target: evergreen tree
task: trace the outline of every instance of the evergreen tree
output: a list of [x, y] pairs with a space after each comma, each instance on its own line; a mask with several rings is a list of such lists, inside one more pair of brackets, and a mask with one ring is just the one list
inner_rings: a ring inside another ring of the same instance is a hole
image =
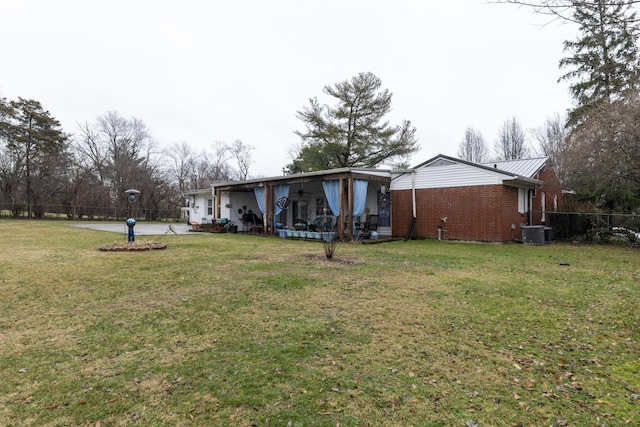
[[34, 177], [40, 176], [38, 168], [46, 163], [48, 169], [51, 162], [51, 157], [60, 154], [64, 148], [67, 137], [63, 132], [58, 121], [49, 114], [38, 101], [20, 98], [16, 101], [0, 100], [0, 139], [4, 141], [13, 158], [24, 165], [24, 177], [26, 201], [28, 209], [28, 216], [32, 218], [34, 198], [36, 193], [34, 184], [42, 186], [47, 182], [43, 179], [34, 181]]
[[587, 2], [574, 2], [573, 19], [580, 24], [580, 37], [575, 41], [565, 41], [564, 48], [570, 54], [560, 61], [560, 68], [571, 68], [560, 80], [570, 81], [570, 89], [577, 105], [569, 114], [568, 124], [577, 125], [583, 122], [588, 113], [601, 103], [609, 104], [619, 98], [626, 90], [638, 88], [638, 51], [637, 42], [639, 30], [635, 15], [629, 2], [624, 0], [596, 0]]
[[383, 119], [391, 109], [392, 94], [387, 90], [381, 90], [381, 79], [369, 72], [359, 74], [351, 79], [324, 88], [324, 93], [338, 100], [336, 106], [323, 105], [315, 98], [310, 99], [310, 105], [297, 113], [297, 117], [305, 123], [306, 132], [295, 131], [302, 141], [292, 163], [287, 166], [288, 171], [293, 173], [344, 167], [374, 167], [385, 162], [389, 163], [408, 157], [419, 149], [415, 135], [416, 130], [407, 119], [400, 125], [393, 126]]

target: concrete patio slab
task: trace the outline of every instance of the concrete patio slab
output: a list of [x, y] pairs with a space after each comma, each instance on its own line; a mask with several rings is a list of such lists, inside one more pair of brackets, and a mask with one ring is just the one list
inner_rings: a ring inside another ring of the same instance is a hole
[[[201, 233], [190, 233], [191, 226], [187, 224], [176, 223], [166, 224], [159, 224], [155, 223], [151, 224], [139, 223], [134, 226], [135, 236], [156, 235], [173, 234], [169, 226], [174, 230], [176, 234], [203, 234]], [[120, 223], [78, 223], [70, 224], [71, 226], [79, 228], [86, 228], [101, 231], [105, 231], [124, 234], [128, 234], [128, 228], [124, 222]]]

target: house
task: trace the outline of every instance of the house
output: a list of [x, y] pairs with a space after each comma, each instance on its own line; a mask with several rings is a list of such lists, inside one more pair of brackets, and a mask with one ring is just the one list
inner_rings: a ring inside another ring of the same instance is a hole
[[548, 166], [549, 160], [547, 156], [539, 158], [514, 160], [509, 160], [487, 163], [483, 166], [489, 166], [521, 176], [527, 176], [543, 182], [542, 185], [536, 188], [532, 197], [530, 207], [531, 217], [528, 221], [530, 225], [543, 225], [547, 222], [546, 213], [557, 211], [559, 207], [563, 204], [563, 195], [566, 190], [563, 190], [561, 183], [553, 169]]
[[188, 209], [187, 222], [192, 223], [206, 223], [210, 222], [214, 219], [213, 198], [212, 188], [206, 188], [204, 189], [193, 190], [183, 193], [183, 197], [185, 197]]
[[255, 179], [237, 182], [233, 181], [214, 184], [210, 190], [185, 193], [186, 198], [190, 201], [190, 217], [196, 221], [207, 222], [213, 219], [226, 218], [238, 226], [238, 231], [259, 231], [274, 235], [282, 228], [293, 229], [297, 227], [319, 229], [330, 229], [338, 232], [341, 238], [354, 238], [354, 224], [365, 218], [369, 214], [379, 215], [378, 232], [383, 235], [391, 235], [391, 216], [388, 189], [390, 185], [390, 170], [362, 168], [341, 168], [329, 170]]
[[548, 159], [544, 158], [477, 164], [443, 155], [439, 155], [411, 169], [392, 172], [391, 184], [392, 202], [392, 235], [397, 236], [409, 235], [425, 238], [479, 241], [504, 242], [522, 238], [521, 226], [545, 223], [545, 212], [557, 209], [562, 202], [562, 189], [555, 173], [547, 167]]
[[556, 210], [562, 203], [562, 188], [553, 170], [548, 167], [548, 158], [542, 158], [477, 164], [443, 155], [439, 155], [408, 170], [393, 170], [362, 168], [345, 168], [214, 184], [211, 188], [184, 193], [189, 205], [189, 220], [201, 223], [226, 218], [238, 227], [238, 231], [258, 231], [274, 235], [281, 229], [330, 229], [339, 233], [341, 238], [353, 239], [355, 223], [364, 221], [367, 215], [378, 215], [378, 233], [382, 236], [433, 238], [460, 240], [504, 242], [522, 238], [520, 226], [545, 224], [547, 212]]

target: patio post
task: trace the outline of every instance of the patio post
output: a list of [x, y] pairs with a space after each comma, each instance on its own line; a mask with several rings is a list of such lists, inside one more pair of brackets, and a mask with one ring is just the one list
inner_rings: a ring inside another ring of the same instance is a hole
[[341, 177], [339, 180], [339, 197], [340, 201], [339, 218], [340, 218], [339, 225], [339, 234], [340, 240], [344, 240], [344, 222], [345, 218], [344, 209], [344, 178]]
[[264, 199], [264, 206], [265, 210], [263, 218], [263, 230], [266, 235], [270, 234], [270, 217], [271, 213], [270, 202], [271, 186], [267, 183], [265, 184]]
[[350, 174], [348, 178], [347, 206], [348, 212], [346, 220], [347, 226], [347, 233], [349, 240], [353, 240], [353, 232], [352, 228], [353, 216], [353, 206], [354, 188], [354, 184], [353, 175]]
[[212, 188], [213, 201], [214, 205], [213, 214], [213, 219], [217, 219], [221, 217], [221, 212], [220, 199], [219, 195], [215, 190], [215, 188]]

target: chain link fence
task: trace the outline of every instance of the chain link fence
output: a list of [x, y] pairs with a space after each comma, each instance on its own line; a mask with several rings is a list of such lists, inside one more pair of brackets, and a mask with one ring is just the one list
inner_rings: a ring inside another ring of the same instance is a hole
[[[640, 241], [640, 215], [635, 214], [566, 212], [546, 212], [546, 225], [552, 227], [552, 235], [554, 240], [607, 241], [614, 238], [625, 239], [635, 243]], [[54, 205], [33, 205], [31, 218], [59, 220], [90, 221], [123, 221], [130, 217], [140, 220], [155, 221], [187, 222], [189, 218], [185, 208], [165, 209], [149, 209], [135, 206], [129, 207], [113, 207]], [[0, 218], [28, 218], [30, 209], [27, 205], [0, 203]], [[540, 216], [542, 212], [532, 212], [533, 217]]]
[[546, 212], [548, 218], [547, 225], [553, 228], [553, 239], [564, 240], [607, 241], [614, 238], [627, 239], [631, 242], [640, 242], [640, 215], [634, 214], [596, 213], [570, 212]]
[[29, 218], [29, 212], [31, 212], [31, 218], [56, 220], [121, 221], [131, 217], [137, 220], [158, 221], [167, 221], [178, 222], [187, 221], [186, 212], [184, 208], [167, 209], [149, 209], [137, 206], [127, 207], [113, 207], [54, 205], [33, 205], [30, 210], [28, 205], [18, 204], [0, 203], [0, 218]]

